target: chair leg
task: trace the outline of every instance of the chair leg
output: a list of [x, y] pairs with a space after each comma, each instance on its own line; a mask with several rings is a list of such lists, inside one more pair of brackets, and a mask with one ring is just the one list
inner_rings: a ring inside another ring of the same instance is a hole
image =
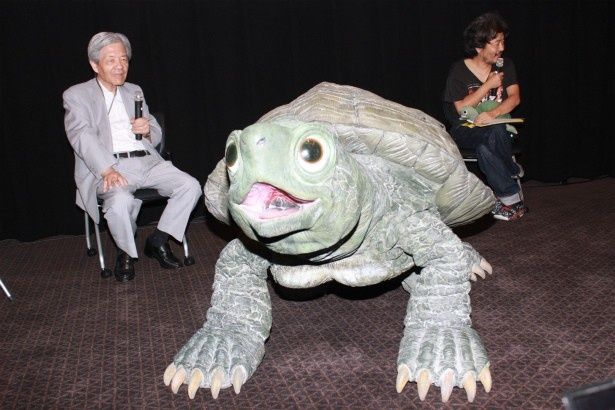
[[105, 266], [104, 253], [102, 247], [100, 236], [99, 227], [99, 225], [95, 223], [94, 226], [95, 233], [97, 246], [99, 251], [98, 253], [99, 255], [99, 261], [101, 269], [101, 277], [103, 278], [107, 278], [113, 275], [112, 271]]
[[522, 189], [521, 181], [519, 177], [517, 180], [517, 183], [519, 187], [519, 196], [522, 201], [524, 201], [524, 197]]
[[85, 234], [87, 250], [86, 252], [89, 257], [96, 255], [98, 248], [99, 262], [101, 269], [101, 277], [107, 278], [113, 275], [112, 271], [105, 266], [104, 253], [103, 251], [100, 237], [99, 226], [98, 224], [94, 223], [94, 228], [97, 248], [93, 248], [91, 243], [90, 234], [90, 218], [87, 212], [84, 212], [85, 230]]
[[[521, 200], [523, 201], [524, 199], [521, 182], [521, 177], [517, 177], [515, 178], [519, 187], [519, 195]], [[517, 163], [516, 162], [516, 158], [515, 155], [512, 156], [513, 162]]]
[[89, 257], [94, 256], [97, 252], [97, 250], [91, 246], [90, 234], [89, 215], [84, 211], [85, 230], [86, 248], [86, 253]]
[[11, 295], [8, 289], [3, 282], [1, 278], [0, 281], [0, 286], [6, 295], [11, 301], [13, 300]]
[[195, 262], [194, 258], [190, 254], [189, 256], [189, 251], [187, 239], [186, 235], [185, 234], [182, 242], [185, 256], [184, 261], [184, 266], [189, 266], [194, 264]]

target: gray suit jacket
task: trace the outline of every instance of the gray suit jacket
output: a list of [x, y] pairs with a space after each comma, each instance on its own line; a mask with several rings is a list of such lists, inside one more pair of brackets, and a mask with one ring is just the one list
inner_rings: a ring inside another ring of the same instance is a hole
[[[65, 111], [64, 119], [66, 134], [75, 154], [75, 180], [77, 188], [76, 204], [87, 212], [96, 223], [100, 222], [99, 213], [97, 205], [96, 190], [97, 185], [102, 178], [101, 173], [118, 161], [113, 155], [113, 147], [109, 121], [103, 93], [95, 78], [88, 81], [71, 87], [63, 93], [63, 103]], [[141, 139], [144, 145], [153, 155], [158, 155], [154, 147], [160, 143], [162, 136], [162, 130], [155, 118], [150, 113], [145, 100], [143, 106], [143, 116], [150, 118], [150, 135], [151, 141], [146, 138]], [[134, 117], [134, 107], [128, 107], [128, 102], [133, 101], [135, 92], [141, 90], [140, 86], [126, 82], [118, 89], [124, 102], [130, 118]]]

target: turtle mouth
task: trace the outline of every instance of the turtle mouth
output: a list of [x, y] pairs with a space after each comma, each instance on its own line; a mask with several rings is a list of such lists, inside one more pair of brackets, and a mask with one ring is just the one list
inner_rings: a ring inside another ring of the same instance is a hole
[[300, 212], [315, 202], [314, 201], [297, 198], [286, 192], [266, 183], [254, 183], [248, 194], [239, 206], [251, 219], [260, 220], [267, 220], [285, 218]]

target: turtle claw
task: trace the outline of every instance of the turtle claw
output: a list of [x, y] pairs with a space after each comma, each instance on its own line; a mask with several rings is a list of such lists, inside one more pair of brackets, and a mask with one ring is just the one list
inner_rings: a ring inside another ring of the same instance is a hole
[[192, 371], [192, 375], [189, 383], [188, 390], [188, 394], [190, 399], [194, 399], [195, 396], [204, 378], [204, 374], [203, 373], [200, 369], [196, 368]]
[[485, 259], [481, 259], [480, 266], [483, 269], [490, 274], [494, 273], [493, 272], [493, 269], [491, 265]]
[[164, 373], [163, 380], [165, 385], [168, 386], [170, 385], [171, 381], [177, 370], [176, 366], [172, 362], [166, 369]]
[[177, 394], [179, 388], [184, 382], [186, 378], [186, 370], [182, 367], [180, 367], [176, 372], [173, 377], [171, 381], [171, 388], [174, 394]]
[[235, 367], [235, 368], [232, 373], [231, 382], [233, 386], [234, 392], [237, 394], [239, 394], [244, 383], [247, 377], [246, 376], [246, 372], [244, 368], [242, 367]]
[[403, 389], [409, 380], [409, 368], [405, 365], [400, 365], [398, 369], [398, 373], [396, 383], [396, 389], [398, 393], [402, 393]]
[[[180, 387], [185, 381], [188, 385], [188, 395], [190, 399], [194, 399], [199, 388], [204, 386], [205, 375], [200, 368], [194, 368], [190, 374], [189, 380], [187, 382], [187, 372], [185, 368], [181, 367], [178, 368], [173, 362], [166, 369], [164, 373], [164, 382], [167, 386], [171, 385], [171, 389], [176, 395]], [[224, 371], [220, 366], [212, 371], [209, 385], [213, 399], [217, 399], [225, 379]], [[243, 385], [247, 379], [247, 374], [244, 366], [237, 366], [232, 370], [231, 383], [236, 394], [239, 394]]]
[[443, 373], [441, 380], [441, 399], [443, 403], [446, 403], [449, 399], [453, 389], [454, 380], [455, 376], [453, 369], [448, 369]]
[[479, 264], [473, 264], [471, 269], [470, 278], [471, 280], [475, 281], [476, 279], [476, 275], [480, 276], [481, 278], [485, 279], [487, 273], [491, 275], [493, 271], [491, 266], [485, 259], [481, 259]]
[[486, 273], [480, 266], [475, 264], [475, 265], [472, 266], [472, 273], [477, 275], [484, 279], [485, 279], [486, 275]]
[[467, 398], [470, 403], [474, 400], [476, 392], [476, 378], [475, 380], [474, 375], [472, 372], [468, 372], [464, 377], [462, 384], [464, 389], [466, 390]]
[[430, 376], [429, 375], [429, 371], [423, 368], [419, 373], [417, 380], [417, 387], [419, 399], [422, 401], [424, 401], [431, 384]]
[[213, 399], [217, 399], [218, 397], [221, 386], [224, 379], [224, 374], [222, 368], [218, 368], [212, 372], [210, 387]]
[[491, 389], [492, 385], [492, 380], [489, 368], [487, 365], [480, 373], [478, 377], [478, 378], [481, 382], [482, 383], [485, 390], [485, 392], [489, 393]]
[[[425, 369], [422, 369], [416, 378], [419, 400], [424, 401], [431, 384], [431, 380], [429, 375], [429, 371]], [[402, 393], [403, 389], [408, 382], [410, 378], [410, 371], [407, 365], [403, 364], [398, 367], [398, 373], [396, 383], [396, 389], [398, 393]]]
[[[447, 369], [441, 377], [441, 381], [440, 385], [441, 391], [441, 399], [444, 404], [449, 400], [455, 385], [455, 374], [453, 369]], [[422, 369], [418, 374], [416, 379], [417, 383], [418, 396], [421, 401], [424, 401], [431, 385], [431, 379], [428, 369]], [[473, 372], [467, 372], [463, 378], [462, 385], [466, 392], [468, 402], [472, 403], [476, 395], [477, 381]], [[396, 386], [397, 393], [401, 393], [408, 382], [410, 378], [410, 371], [406, 364], [399, 365]], [[481, 374], [481, 383], [484, 379], [485, 390], [488, 392], [491, 387], [491, 379], [489, 370], [486, 367]]]
[[468, 263], [470, 264], [469, 268], [470, 272], [469, 276], [470, 280], [475, 281], [477, 275], [484, 279], [485, 279], [487, 273], [492, 274], [493, 270], [491, 265], [469, 244], [464, 242], [463, 245], [470, 262]]

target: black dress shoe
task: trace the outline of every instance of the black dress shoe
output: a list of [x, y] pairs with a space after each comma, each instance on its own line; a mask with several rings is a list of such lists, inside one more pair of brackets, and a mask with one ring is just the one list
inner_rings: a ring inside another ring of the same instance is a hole
[[114, 274], [116, 279], [121, 282], [126, 282], [132, 280], [135, 276], [134, 263], [134, 259], [124, 252], [120, 252], [117, 257], [115, 267]]
[[168, 243], [164, 243], [164, 244], [158, 247], [151, 245], [149, 238], [146, 243], [144, 252], [146, 256], [157, 259], [161, 267], [168, 269], [176, 269], [181, 267], [183, 265], [181, 263], [172, 253]]

